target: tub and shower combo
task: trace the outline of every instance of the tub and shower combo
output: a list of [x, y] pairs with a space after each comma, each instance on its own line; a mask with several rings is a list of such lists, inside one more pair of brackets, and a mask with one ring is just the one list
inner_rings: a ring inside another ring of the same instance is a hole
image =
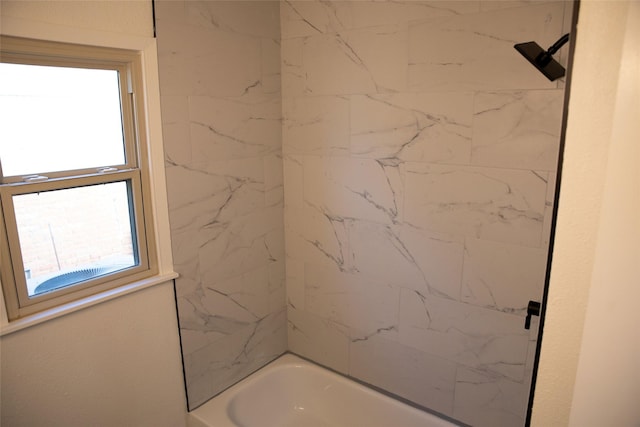
[[401, 427], [454, 427], [452, 423], [429, 413], [417, 409], [291, 354], [285, 354], [268, 365], [215, 397], [189, 414], [188, 427]]

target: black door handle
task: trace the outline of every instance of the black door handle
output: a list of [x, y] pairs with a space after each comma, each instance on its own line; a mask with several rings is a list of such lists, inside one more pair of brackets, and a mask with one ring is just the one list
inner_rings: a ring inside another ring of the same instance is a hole
[[531, 320], [531, 316], [533, 315], [538, 316], [540, 315], [540, 310], [541, 306], [540, 302], [533, 301], [529, 301], [527, 309], [527, 315], [525, 319], [525, 329], [530, 329]]

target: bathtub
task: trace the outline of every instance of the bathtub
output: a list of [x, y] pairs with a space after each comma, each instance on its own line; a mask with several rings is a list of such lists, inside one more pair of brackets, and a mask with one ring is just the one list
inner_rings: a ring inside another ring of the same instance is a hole
[[188, 427], [397, 427], [451, 427], [455, 425], [434, 415], [419, 410], [375, 391], [291, 354], [285, 354], [268, 365], [188, 414]]

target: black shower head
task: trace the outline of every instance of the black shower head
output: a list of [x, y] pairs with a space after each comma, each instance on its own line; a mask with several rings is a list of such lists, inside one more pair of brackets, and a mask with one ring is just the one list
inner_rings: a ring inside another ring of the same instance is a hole
[[555, 43], [546, 51], [534, 41], [514, 45], [514, 48], [520, 52], [524, 57], [547, 77], [551, 82], [565, 75], [565, 68], [557, 62], [552, 56], [557, 50], [569, 40], [569, 34], [566, 34]]

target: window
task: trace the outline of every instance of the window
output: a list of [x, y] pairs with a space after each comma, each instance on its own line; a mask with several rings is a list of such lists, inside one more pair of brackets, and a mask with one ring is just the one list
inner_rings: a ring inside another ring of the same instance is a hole
[[2, 36], [0, 47], [0, 223], [1, 277], [9, 318], [14, 319], [153, 275], [157, 272], [151, 213], [144, 124], [144, 104], [137, 101], [136, 93], [141, 90], [141, 64], [138, 52], [124, 50], [55, 43]]

